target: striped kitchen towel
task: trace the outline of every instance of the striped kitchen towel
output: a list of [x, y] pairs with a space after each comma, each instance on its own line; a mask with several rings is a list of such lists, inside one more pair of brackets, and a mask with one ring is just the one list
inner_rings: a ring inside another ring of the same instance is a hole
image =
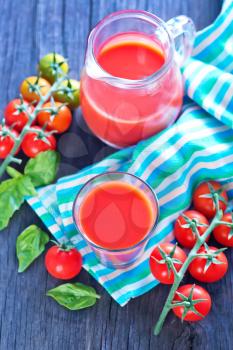
[[[173, 241], [173, 222], [182, 211], [189, 207], [193, 189], [200, 182], [207, 179], [215, 179], [224, 183], [230, 197], [233, 198], [233, 51], [233, 0], [226, 0], [219, 16], [212, 25], [199, 32], [196, 39], [193, 57], [188, 61], [183, 69], [187, 97], [183, 108], [182, 115], [174, 125], [157, 135], [132, 147], [120, 151], [110, 156], [99, 163], [90, 166], [74, 175], [62, 178], [54, 185], [43, 188], [38, 191], [38, 197], [29, 198], [28, 202], [43, 221], [55, 238], [60, 241], [71, 240], [82, 254], [84, 261], [84, 267], [109, 293], [122, 306], [130, 300], [148, 291], [158, 283], [151, 274], [148, 263], [149, 256], [154, 246], [161, 241]], [[76, 231], [72, 218], [72, 206], [75, 196], [82, 185], [93, 176], [103, 172], [115, 170], [132, 172], [146, 181], [153, 187], [158, 197], [161, 211], [160, 219], [156, 231], [147, 244], [144, 255], [133, 265], [123, 270], [108, 269], [99, 263], [94, 254]]]

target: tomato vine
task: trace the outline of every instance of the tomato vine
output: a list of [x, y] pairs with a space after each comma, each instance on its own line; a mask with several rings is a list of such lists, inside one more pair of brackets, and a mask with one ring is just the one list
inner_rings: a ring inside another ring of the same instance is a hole
[[[204, 233], [205, 234], [199, 235], [197, 224], [194, 220], [191, 224], [191, 228], [196, 237], [196, 243], [187, 256], [187, 258], [178, 272], [173, 262], [170, 258], [169, 264], [174, 274], [174, 282], [171, 288], [162, 311], [158, 320], [154, 328], [154, 334], [157, 335], [159, 334], [169, 311], [174, 308], [174, 303], [173, 301], [182, 280], [192, 261], [200, 255], [198, 252], [200, 248], [204, 245], [214, 228], [221, 224], [225, 224], [230, 226], [230, 223], [222, 221], [223, 212], [220, 208], [220, 202], [222, 198], [218, 192], [213, 192], [212, 196], [216, 210], [216, 213], [212, 221], [209, 226]], [[202, 257], [205, 256], [210, 259], [210, 255], [212, 254], [214, 259], [216, 254], [213, 251], [212, 253], [208, 250], [206, 254], [201, 254]], [[182, 300], [179, 304], [185, 306], [186, 300]], [[192, 308], [194, 306], [190, 304]], [[233, 225], [231, 223], [231, 228]]]

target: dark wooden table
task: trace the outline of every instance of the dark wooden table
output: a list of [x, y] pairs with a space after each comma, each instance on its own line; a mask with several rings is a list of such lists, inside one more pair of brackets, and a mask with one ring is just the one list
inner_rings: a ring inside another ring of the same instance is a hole
[[[84, 270], [79, 280], [94, 286], [102, 296], [97, 305], [91, 309], [78, 312], [69, 312], [45, 296], [45, 291], [60, 283], [46, 274], [42, 256], [23, 274], [17, 274], [17, 263], [15, 255], [15, 241], [18, 234], [31, 223], [41, 224], [39, 219], [26, 204], [14, 217], [9, 227], [0, 234], [0, 350], [99, 350], [150, 350], [185, 350], [189, 349], [202, 350], [229, 350], [233, 348], [231, 337], [233, 333], [233, 269], [230, 263], [230, 271], [224, 280], [206, 287], [213, 296], [213, 306], [211, 314], [203, 322], [195, 324], [181, 323], [170, 314], [161, 335], [157, 338], [152, 335], [152, 327], [157, 319], [169, 288], [160, 286], [143, 296], [132, 301], [124, 308], [119, 307], [101, 287]], [[90, 29], [104, 16], [116, 10], [131, 8], [148, 10], [166, 20], [176, 15], [183, 14], [191, 16], [199, 30], [211, 23], [220, 11], [221, 0], [66, 0], [0, 0], [0, 111], [9, 100], [17, 96], [20, 82], [26, 77], [35, 73], [37, 63], [39, 58], [48, 52], [55, 51], [65, 55], [69, 59], [72, 77], [78, 78], [83, 64], [86, 41]], [[112, 152], [110, 148], [105, 146], [88, 131], [81, 119], [80, 111], [76, 111], [71, 132], [60, 137], [59, 149], [63, 156], [60, 175], [72, 173]], [[228, 252], [229, 261], [233, 262], [233, 253]]]

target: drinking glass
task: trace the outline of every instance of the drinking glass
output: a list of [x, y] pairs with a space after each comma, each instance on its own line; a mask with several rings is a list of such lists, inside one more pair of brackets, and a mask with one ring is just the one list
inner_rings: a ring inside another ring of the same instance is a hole
[[[73, 219], [78, 231], [89, 246], [95, 253], [101, 263], [110, 268], [123, 268], [135, 262], [142, 253], [149, 238], [155, 230], [158, 221], [159, 213], [159, 204], [156, 195], [153, 190], [148, 184], [138, 177], [129, 173], [123, 172], [106, 172], [95, 177], [88, 181], [80, 190], [74, 202], [73, 209]], [[90, 191], [91, 191], [97, 186], [107, 182], [111, 182], [113, 181], [118, 181], [127, 183], [140, 189], [146, 196], [150, 202], [153, 218], [153, 223], [152, 227], [146, 235], [138, 242], [134, 245], [123, 249], [107, 249], [96, 244], [92, 240], [85, 231], [82, 226], [79, 215], [79, 209], [83, 201]]]

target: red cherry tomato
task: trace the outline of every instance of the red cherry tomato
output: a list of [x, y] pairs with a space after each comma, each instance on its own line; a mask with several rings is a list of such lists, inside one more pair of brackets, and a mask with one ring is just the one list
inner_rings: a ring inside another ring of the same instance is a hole
[[[209, 223], [205, 216], [198, 212], [194, 210], [190, 210], [186, 211], [181, 215], [178, 218], [175, 223], [174, 229], [174, 233], [175, 237], [179, 243], [183, 246], [187, 248], [191, 248], [195, 245], [196, 241], [197, 240], [195, 235], [190, 227], [183, 227], [189, 225], [185, 218], [182, 215], [184, 215], [191, 220], [196, 222], [197, 224], [197, 228], [200, 236], [204, 234], [204, 233], [208, 227]], [[208, 237], [207, 241], [210, 238]]]
[[[54, 136], [53, 135], [49, 135], [45, 136], [47, 142], [44, 141], [42, 137], [35, 132], [28, 132], [24, 138], [22, 144], [22, 149], [25, 154], [29, 157], [33, 158], [34, 157], [41, 152], [43, 152], [49, 150], [55, 150], [56, 148], [56, 140]], [[40, 130], [42, 133], [42, 128], [35, 126], [34, 128]]]
[[[14, 145], [14, 141], [11, 136], [7, 135], [1, 134], [2, 128], [1, 124], [0, 126], [0, 159], [4, 159], [8, 156], [12, 149]], [[18, 136], [18, 132], [14, 130], [11, 130], [11, 131], [16, 137]], [[19, 151], [19, 149], [18, 149], [15, 154], [17, 154]]]
[[[64, 106], [62, 106], [62, 103], [58, 102], [55, 101], [54, 104], [55, 108], [58, 108], [58, 113], [54, 116], [53, 117], [49, 111], [42, 111], [38, 113], [37, 117], [37, 121], [39, 125], [43, 127], [46, 125], [46, 129], [49, 130], [54, 130], [58, 133], [62, 133], [66, 131], [70, 126], [72, 121], [72, 116], [71, 112], [68, 107]], [[48, 102], [43, 105], [43, 108], [52, 108], [53, 106], [52, 102]]]
[[[207, 258], [203, 257], [198, 257], [193, 260], [189, 266], [189, 271], [193, 278], [194, 278], [199, 281], [208, 283], [215, 282], [223, 278], [226, 273], [228, 269], [228, 261], [225, 254], [223, 252], [219, 252], [213, 259], [208, 268], [207, 267], [207, 262], [208, 262]], [[207, 253], [207, 249], [203, 246], [199, 249], [198, 253]], [[217, 248], [213, 247], [209, 247], [208, 250], [210, 252], [217, 252], [218, 250]], [[204, 269], [207, 268], [207, 270]]]
[[214, 181], [208, 181], [210, 182], [205, 182], [200, 184], [195, 190], [193, 196], [193, 202], [195, 209], [199, 211], [203, 214], [208, 218], [212, 218], [216, 215], [216, 210], [214, 202], [211, 193], [218, 192], [220, 197], [219, 205], [220, 209], [224, 212], [226, 210], [227, 206], [228, 198], [225, 190], [223, 190], [222, 186], [218, 183]]
[[174, 262], [174, 265], [177, 271], [179, 271], [183, 264], [186, 259], [186, 255], [184, 251], [179, 247], [174, 244], [170, 243], [162, 243], [153, 250], [150, 257], [150, 268], [152, 273], [157, 280], [164, 284], [172, 284], [174, 281], [174, 274], [172, 270], [169, 271], [169, 270], [166, 263], [161, 263], [157, 262], [160, 261], [164, 260], [159, 249], [160, 248], [167, 255], [174, 259], [178, 259], [181, 263], [179, 264]]
[[11, 126], [12, 126], [19, 132], [20, 132], [28, 121], [28, 117], [26, 113], [23, 110], [23, 108], [27, 108], [28, 112], [32, 113], [34, 109], [34, 107], [27, 102], [19, 99], [15, 99], [8, 103], [8, 104], [5, 109], [4, 114], [6, 125]]
[[[175, 315], [183, 320], [193, 322], [201, 320], [208, 314], [211, 308], [211, 304], [212, 304], [210, 295], [209, 294], [205, 289], [200, 286], [196, 285], [187, 284], [182, 286], [178, 288], [177, 292], [180, 293], [186, 297], [190, 297], [192, 293], [192, 295], [191, 300], [204, 299], [206, 300], [195, 303], [194, 308], [199, 314], [197, 314], [193, 311], [188, 308], [188, 304], [186, 307], [182, 306], [173, 307], [172, 309]], [[182, 297], [176, 293], [173, 302], [178, 302], [182, 301]]]
[[78, 275], [81, 270], [82, 266], [82, 257], [80, 253], [74, 247], [69, 250], [64, 250], [60, 247], [55, 245], [50, 248], [47, 252], [45, 258], [45, 265], [48, 272], [54, 277], [59, 279], [66, 280], [71, 279]]
[[[233, 247], [233, 228], [230, 228], [229, 226], [222, 224], [215, 227], [215, 229], [213, 231], [214, 237], [216, 241], [225, 246], [229, 247]], [[221, 221], [232, 223], [233, 222], [232, 217], [232, 213], [225, 213], [222, 218]]]

